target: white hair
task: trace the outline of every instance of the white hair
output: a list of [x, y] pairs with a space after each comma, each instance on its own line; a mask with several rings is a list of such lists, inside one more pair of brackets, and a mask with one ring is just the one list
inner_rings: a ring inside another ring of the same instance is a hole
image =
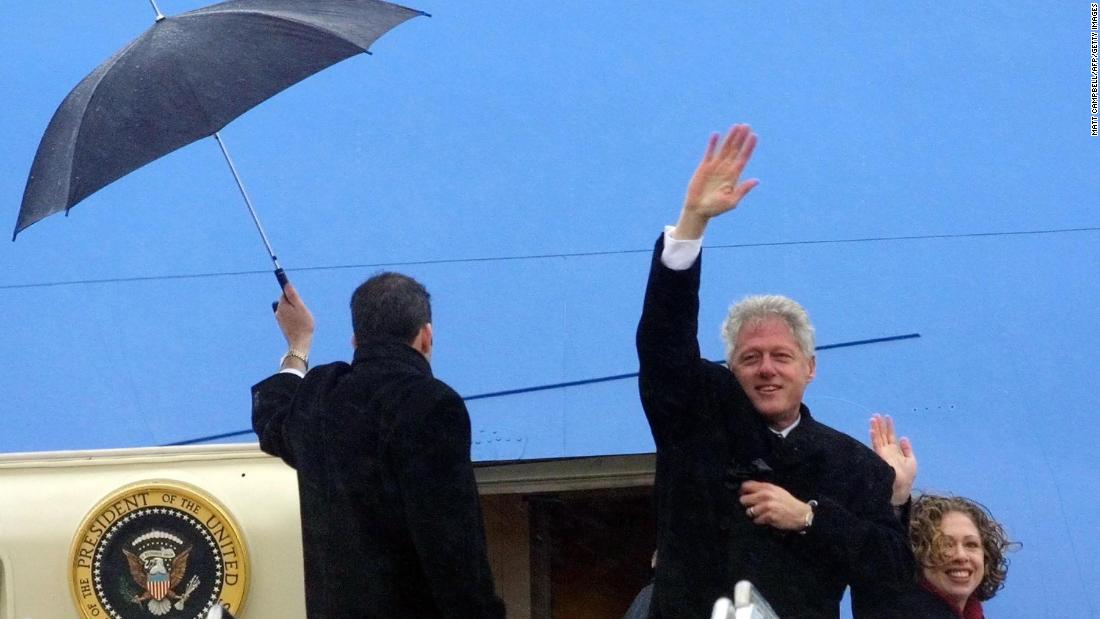
[[732, 364], [738, 333], [747, 325], [754, 325], [767, 318], [774, 317], [779, 318], [787, 324], [805, 356], [809, 358], [814, 357], [815, 344], [814, 337], [814, 328], [805, 309], [797, 302], [787, 297], [778, 295], [756, 295], [747, 297], [732, 305], [721, 327], [721, 336], [725, 345], [726, 361]]

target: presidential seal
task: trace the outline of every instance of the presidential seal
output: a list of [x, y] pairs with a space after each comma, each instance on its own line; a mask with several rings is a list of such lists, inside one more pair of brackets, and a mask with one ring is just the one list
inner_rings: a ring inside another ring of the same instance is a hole
[[100, 502], [84, 519], [74, 538], [70, 555], [70, 579], [75, 603], [83, 619], [201, 619], [215, 605], [239, 614], [247, 589], [248, 561], [246, 549], [237, 527], [230, 517], [219, 505], [196, 489], [178, 482], [151, 481], [125, 487]]

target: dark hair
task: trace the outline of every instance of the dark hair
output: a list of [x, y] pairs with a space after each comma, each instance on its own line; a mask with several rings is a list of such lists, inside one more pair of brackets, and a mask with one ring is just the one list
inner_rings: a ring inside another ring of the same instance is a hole
[[990, 599], [1002, 588], [1007, 575], [1008, 561], [1005, 553], [1019, 547], [1018, 543], [1009, 540], [1002, 526], [995, 520], [986, 507], [968, 498], [925, 494], [914, 501], [911, 510], [909, 531], [910, 543], [917, 561], [921, 566], [933, 568], [945, 564], [948, 560], [943, 550], [943, 538], [939, 527], [944, 515], [950, 512], [958, 512], [968, 517], [979, 531], [985, 558], [985, 572], [974, 594], [981, 602]]
[[392, 272], [382, 272], [371, 277], [357, 288], [351, 298], [352, 327], [357, 341], [360, 345], [368, 340], [382, 337], [397, 338], [404, 342], [411, 342], [423, 326], [431, 322], [430, 295], [422, 284], [405, 275]]

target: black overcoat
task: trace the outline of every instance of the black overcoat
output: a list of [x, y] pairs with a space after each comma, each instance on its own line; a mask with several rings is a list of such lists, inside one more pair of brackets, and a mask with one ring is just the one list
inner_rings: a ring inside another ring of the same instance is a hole
[[253, 386], [253, 427], [265, 452], [279, 457], [297, 470], [304, 549], [307, 611], [310, 619], [390, 618], [503, 618], [503, 604], [496, 598], [487, 557], [483, 521], [470, 456], [471, 433], [468, 413], [460, 396], [432, 375], [427, 359], [405, 343], [393, 339], [359, 343], [352, 365], [340, 362], [312, 368], [304, 379], [289, 373], [279, 373]]
[[[898, 604], [893, 608], [877, 612], [883, 619], [959, 619], [962, 615], [946, 601], [942, 598], [919, 584], [914, 583], [909, 589], [902, 593]], [[978, 618], [985, 616], [980, 604], [972, 601], [973, 607], [968, 616]]]
[[[730, 595], [737, 580], [751, 580], [782, 618], [839, 617], [839, 604], [846, 586], [877, 588], [882, 582], [895, 583], [912, 580], [914, 564], [902, 528], [889, 503], [894, 472], [873, 451], [852, 438], [816, 421], [804, 405], [800, 422], [784, 440], [770, 431], [731, 372], [726, 367], [701, 359], [697, 340], [698, 296], [702, 257], [689, 269], [675, 272], [661, 264], [662, 236], [654, 252], [637, 342], [640, 365], [639, 385], [642, 403], [657, 447], [655, 494], [658, 530], [658, 560], [650, 618], [691, 619], [708, 616], [716, 598]], [[813, 526], [803, 534], [753, 524], [738, 501], [740, 481], [749, 478], [775, 483], [802, 501], [818, 500]]]

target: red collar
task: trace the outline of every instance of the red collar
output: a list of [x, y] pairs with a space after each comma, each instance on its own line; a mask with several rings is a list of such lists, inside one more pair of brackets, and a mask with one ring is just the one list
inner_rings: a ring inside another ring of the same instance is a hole
[[960, 619], [984, 619], [984, 613], [981, 602], [975, 596], [971, 595], [968, 599], [961, 614], [957, 610], [953, 602], [944, 594], [927, 580], [922, 578], [920, 582], [921, 586], [945, 602]]

